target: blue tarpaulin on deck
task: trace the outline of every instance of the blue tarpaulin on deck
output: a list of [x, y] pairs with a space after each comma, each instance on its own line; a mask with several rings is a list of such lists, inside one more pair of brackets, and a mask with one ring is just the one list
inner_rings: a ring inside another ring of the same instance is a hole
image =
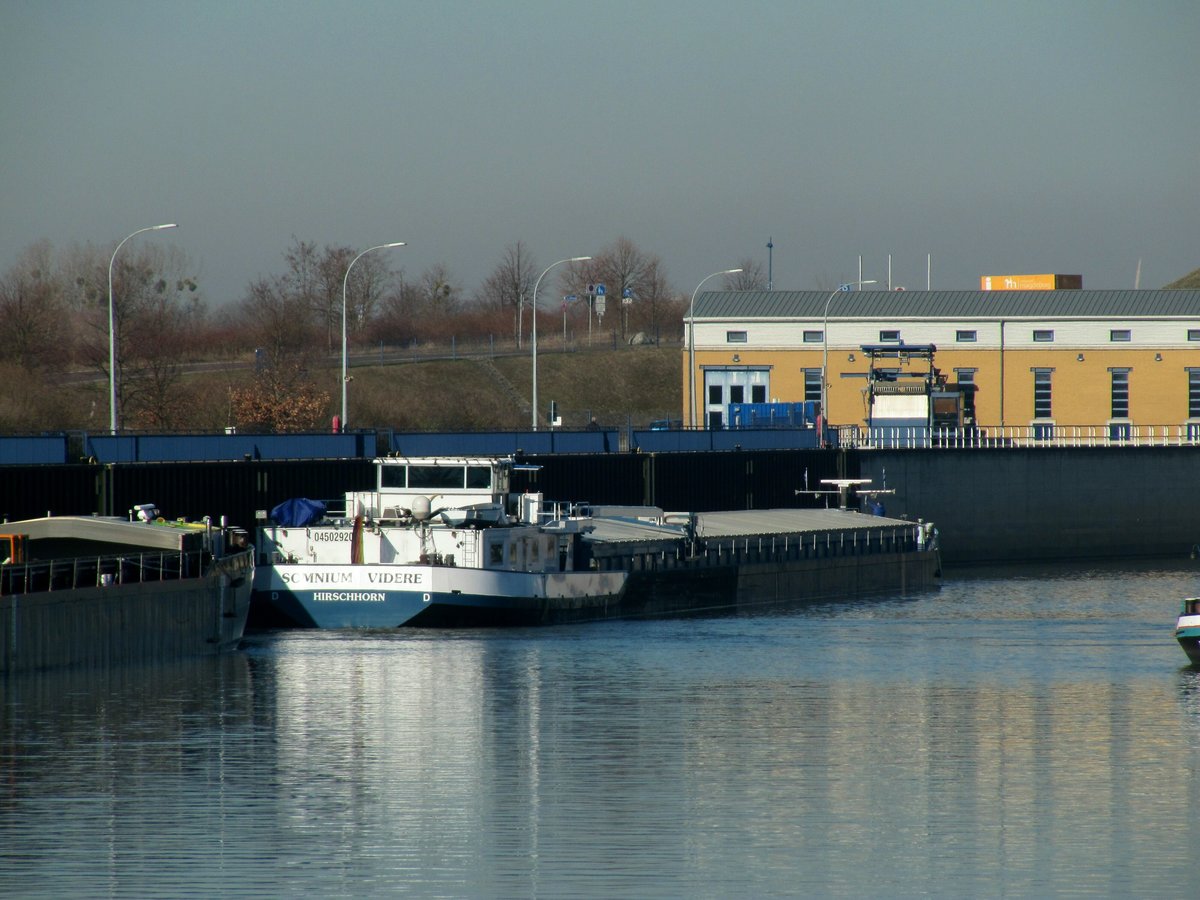
[[270, 519], [280, 526], [289, 527], [302, 527], [318, 521], [323, 517], [327, 509], [323, 502], [302, 498], [295, 498], [284, 501], [271, 509]]

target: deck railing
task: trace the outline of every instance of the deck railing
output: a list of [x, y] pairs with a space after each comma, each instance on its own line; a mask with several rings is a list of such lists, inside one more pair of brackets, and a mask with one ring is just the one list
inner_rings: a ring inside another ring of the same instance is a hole
[[171, 581], [202, 576], [208, 554], [204, 551], [146, 552], [33, 561], [0, 565], [0, 595], [18, 595], [92, 587], [106, 587], [138, 583]]

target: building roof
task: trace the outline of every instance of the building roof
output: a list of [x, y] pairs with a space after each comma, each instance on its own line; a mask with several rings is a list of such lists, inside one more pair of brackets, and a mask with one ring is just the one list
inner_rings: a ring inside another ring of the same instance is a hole
[[701, 293], [695, 301], [695, 319], [823, 319], [827, 307], [830, 318], [878, 318], [882, 319], [923, 318], [971, 319], [1026, 318], [1043, 320], [1053, 318], [1093, 318], [1118, 319], [1178, 317], [1200, 318], [1200, 290], [1172, 289], [1168, 290], [947, 291], [852, 291], [835, 293], [831, 301], [829, 291], [712, 291]]

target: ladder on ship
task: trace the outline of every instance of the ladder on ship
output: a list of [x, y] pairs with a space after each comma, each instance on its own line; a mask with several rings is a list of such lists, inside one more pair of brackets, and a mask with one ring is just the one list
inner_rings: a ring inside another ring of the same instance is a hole
[[472, 534], [468, 534], [469, 539], [463, 542], [461, 549], [462, 551], [462, 557], [460, 565], [466, 568], [475, 568], [477, 557], [477, 545], [481, 538], [477, 532]]

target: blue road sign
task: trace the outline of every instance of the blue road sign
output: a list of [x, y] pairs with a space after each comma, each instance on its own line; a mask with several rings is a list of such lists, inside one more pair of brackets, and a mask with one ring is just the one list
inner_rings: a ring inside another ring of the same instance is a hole
[[596, 291], [596, 295], [602, 297], [606, 295], [606, 287], [603, 283], [599, 283], [595, 285]]

